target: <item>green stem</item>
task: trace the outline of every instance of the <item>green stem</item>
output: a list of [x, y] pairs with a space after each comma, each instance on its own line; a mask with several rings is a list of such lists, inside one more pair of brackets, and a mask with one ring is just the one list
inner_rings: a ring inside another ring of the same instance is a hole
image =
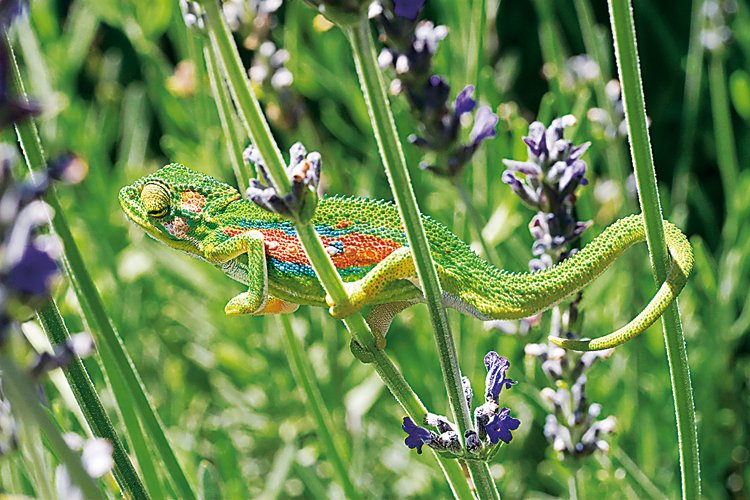
[[273, 137], [258, 100], [250, 86], [244, 71], [237, 72], [228, 68], [244, 68], [228, 27], [221, 17], [218, 4], [215, 0], [207, 0], [202, 3], [210, 25], [209, 36], [225, 71], [231, 93], [239, 109], [245, 111], [239, 113], [242, 122], [254, 145], [258, 150], [266, 165], [274, 187], [279, 193], [286, 193], [290, 191], [291, 185], [285, 171], [285, 163], [280, 150]]
[[556, 108], [561, 116], [570, 109], [568, 98], [563, 91], [561, 76], [564, 69], [566, 56], [564, 42], [554, 12], [555, 3], [547, 0], [534, 0], [534, 4], [539, 17], [540, 24], [539, 31], [540, 42], [543, 58], [546, 64], [551, 66], [550, 85], [556, 97]]
[[698, 124], [700, 107], [701, 85], [703, 73], [704, 46], [701, 39], [701, 35], [704, 25], [703, 0], [693, 0], [691, 22], [690, 37], [686, 64], [682, 119], [681, 123], [682, 129], [679, 153], [675, 169], [674, 183], [672, 191], [673, 205], [684, 205], [687, 200], [691, 175], [690, 168], [693, 158], [694, 142]]
[[736, 229], [734, 221], [733, 198], [732, 194], [736, 189], [739, 167], [736, 152], [736, 144], [731, 119], [730, 105], [727, 91], [723, 57], [722, 53], [714, 53], [711, 57], [709, 71], [709, 85], [711, 100], [711, 106], [714, 125], [714, 136], [717, 159], [726, 204], [727, 222], [726, 226], [731, 236]]
[[[386, 93], [384, 83], [377, 62], [368, 19], [363, 17], [358, 27], [344, 29], [352, 47], [355, 63], [381, 157], [401, 216], [419, 279], [429, 310], [450, 406], [462, 440], [465, 432], [471, 428], [471, 416], [463, 391], [460, 371], [454, 342], [442, 299], [442, 290], [435, 270], [426, 236]], [[469, 466], [480, 498], [500, 498], [487, 469], [480, 464], [471, 462]]]
[[[97, 334], [97, 344], [101, 351], [112, 362], [106, 364], [107, 374], [111, 379], [119, 378], [127, 389], [127, 395], [117, 395], [117, 405], [134, 405], [138, 414], [169, 474], [169, 477], [182, 498], [196, 498], [164, 433], [163, 426], [149, 400], [142, 382], [136, 371], [134, 363], [125, 349], [121, 338], [110, 321], [98, 292], [73, 237], [58, 198], [56, 191], [52, 186], [45, 195], [45, 200], [51, 207], [56, 215], [51, 221], [52, 228], [63, 244], [65, 266], [87, 320], [93, 332]], [[30, 172], [41, 168], [46, 164], [36, 125], [31, 119], [16, 124], [16, 131]], [[17, 95], [26, 97], [20, 72], [14, 56], [11, 50], [11, 62], [14, 72], [14, 85]]]
[[239, 184], [241, 192], [245, 192], [249, 184], [247, 177], [245, 174], [244, 162], [242, 156], [242, 146], [237, 138], [237, 134], [234, 132], [235, 126], [233, 119], [232, 107], [230, 97], [226, 91], [226, 87], [221, 81], [217, 81], [217, 77], [222, 74], [218, 69], [215, 53], [210, 46], [203, 46], [203, 53], [209, 78], [211, 91], [214, 99], [217, 104], [216, 106], [226, 142], [227, 152], [229, 156], [235, 176]]
[[[63, 369], [75, 397], [83, 413], [95, 436], [108, 439], [113, 446], [114, 474], [120, 488], [132, 498], [148, 498], [148, 495], [123, 445], [103, 407], [95, 388], [81, 359], [76, 356]], [[38, 318], [45, 332], [54, 345], [62, 345], [71, 337], [54, 301], [51, 300], [38, 311]]]
[[87, 473], [82, 465], [81, 458], [68, 447], [58, 429], [51, 420], [48, 413], [37, 403], [37, 390], [23, 372], [9, 359], [4, 354], [0, 354], [0, 368], [3, 380], [3, 390], [9, 401], [14, 414], [25, 425], [33, 424], [40, 428], [47, 439], [55, 455], [65, 466], [72, 480], [81, 490], [86, 499], [104, 498], [96, 484]]
[[469, 56], [467, 59], [470, 66], [466, 76], [473, 76], [473, 81], [466, 82], [475, 84], [475, 98], [478, 100], [481, 94], [480, 81], [484, 48], [485, 30], [487, 11], [486, 0], [473, 0], [471, 25], [469, 43]]
[[315, 375], [308, 359], [303, 354], [303, 348], [299, 340], [295, 335], [288, 315], [280, 315], [279, 320], [282, 326], [287, 351], [294, 378], [305, 394], [305, 402], [317, 425], [319, 438], [332, 465], [347, 498], [358, 498], [359, 496], [350, 478], [346, 464], [349, 458], [336, 438], [331, 417], [328, 411], [319, 388], [315, 381]]
[[[615, 43], [615, 49], [629, 131], [631, 149], [639, 196], [645, 223], [647, 240], [654, 276], [658, 283], [662, 283], [666, 277], [669, 260], [663, 229], [661, 209], [648, 131], [631, 4], [629, 0], [608, 0]], [[695, 412], [685, 342], [676, 301], [666, 311], [662, 320], [676, 415], [678, 444], [683, 498], [696, 499], [700, 497], [700, 470]]]
[[[252, 141], [258, 149], [279, 193], [287, 193], [291, 188], [286, 174], [283, 160], [268, 127], [257, 99], [248, 83], [233, 40], [214, 1], [209, 0], [203, 3], [210, 38], [218, 56], [220, 64], [226, 74], [227, 82], [234, 97], [238, 113]], [[384, 351], [375, 347], [374, 338], [362, 315], [357, 313], [342, 321], [357, 342], [372, 355], [376, 371], [407, 414], [416, 422], [423, 422], [427, 409]], [[347, 303], [348, 299], [343, 283], [312, 225], [308, 223], [296, 223], [297, 234], [318, 278], [326, 291], [337, 304]], [[473, 498], [457, 460], [445, 459], [433, 452], [451, 487], [456, 498]]]

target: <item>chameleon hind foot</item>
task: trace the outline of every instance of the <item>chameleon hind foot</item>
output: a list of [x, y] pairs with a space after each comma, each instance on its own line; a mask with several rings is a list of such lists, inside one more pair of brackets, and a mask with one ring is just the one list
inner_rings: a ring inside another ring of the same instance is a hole
[[330, 295], [326, 294], [326, 302], [329, 307], [329, 312], [335, 319], [343, 319], [356, 313], [363, 307], [361, 299], [357, 299], [362, 296], [362, 294], [358, 285], [359, 281], [351, 283], [343, 283], [348, 298], [348, 302], [341, 304], [335, 303]]
[[350, 350], [355, 358], [364, 364], [369, 364], [373, 363], [374, 359], [374, 355], [368, 350], [359, 343], [356, 339], [352, 338], [350, 341]]
[[[395, 316], [402, 311], [419, 301], [414, 300], [409, 301], [400, 301], [389, 303], [375, 305], [367, 316], [366, 321], [374, 338], [376, 348], [380, 350], [384, 350], [387, 344], [386, 335]], [[350, 343], [350, 349], [353, 355], [363, 363], [368, 364], [373, 362], [374, 358], [371, 352], [366, 349], [358, 342], [353, 337]]]

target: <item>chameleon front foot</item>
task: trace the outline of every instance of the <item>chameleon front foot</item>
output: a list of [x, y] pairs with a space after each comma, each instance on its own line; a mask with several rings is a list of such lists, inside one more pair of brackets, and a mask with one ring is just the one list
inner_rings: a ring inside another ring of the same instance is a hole
[[226, 315], [230, 316], [241, 315], [250, 315], [255, 314], [265, 305], [259, 297], [252, 295], [246, 292], [234, 296], [226, 305], [224, 309]]
[[348, 299], [347, 303], [337, 304], [329, 294], [326, 294], [326, 302], [329, 307], [329, 312], [335, 319], [343, 319], [360, 311], [363, 306], [363, 299], [360, 287], [355, 283], [343, 283]]

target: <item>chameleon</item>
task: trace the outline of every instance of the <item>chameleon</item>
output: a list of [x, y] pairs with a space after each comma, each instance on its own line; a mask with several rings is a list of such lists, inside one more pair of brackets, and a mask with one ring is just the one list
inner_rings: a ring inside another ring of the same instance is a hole
[[[335, 195], [322, 197], [311, 221], [346, 288], [351, 303], [342, 308], [333, 303], [320, 284], [300, 242], [292, 221], [263, 209], [241, 196], [236, 188], [174, 162], [122, 188], [118, 199], [127, 217], [155, 239], [214, 265], [248, 289], [229, 300], [224, 311], [229, 315], [291, 314], [301, 305], [328, 307], [333, 317], [342, 318], [371, 306], [367, 322], [384, 336], [394, 316], [411, 305], [424, 301], [407, 239], [397, 208], [393, 202]], [[477, 255], [470, 246], [440, 223], [425, 215], [421, 216], [442, 289], [444, 305], [482, 320], [527, 318], [536, 314], [577, 292], [598, 277], [626, 248], [645, 239], [643, 215], [631, 215], [616, 221], [573, 256], [545, 270], [519, 273], [498, 269]], [[638, 335], [658, 319], [683, 288], [694, 264], [692, 250], [686, 236], [667, 220], [663, 221], [667, 245], [672, 258], [667, 277], [648, 304], [632, 321], [612, 333], [593, 339], [549, 338], [558, 346], [578, 350], [610, 349]]]

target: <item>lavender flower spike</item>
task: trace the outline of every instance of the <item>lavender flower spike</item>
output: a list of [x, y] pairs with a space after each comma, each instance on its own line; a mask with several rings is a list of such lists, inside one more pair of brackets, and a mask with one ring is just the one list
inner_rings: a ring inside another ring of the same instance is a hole
[[265, 184], [257, 179], [251, 179], [250, 184], [246, 194], [249, 199], [265, 210], [298, 220], [305, 221], [311, 219], [317, 205], [317, 189], [320, 179], [320, 173], [322, 160], [318, 152], [308, 153], [301, 143], [295, 143], [290, 149], [290, 161], [285, 170], [291, 184], [291, 192], [281, 196], [273, 185], [265, 165], [257, 149], [253, 146], [248, 147], [242, 155], [246, 162], [254, 163]]
[[18, 262], [14, 263], [8, 272], [6, 284], [17, 293], [40, 298], [49, 294], [51, 286], [55, 278], [60, 274], [55, 260], [50, 253], [40, 248], [33, 242], [29, 242]]

